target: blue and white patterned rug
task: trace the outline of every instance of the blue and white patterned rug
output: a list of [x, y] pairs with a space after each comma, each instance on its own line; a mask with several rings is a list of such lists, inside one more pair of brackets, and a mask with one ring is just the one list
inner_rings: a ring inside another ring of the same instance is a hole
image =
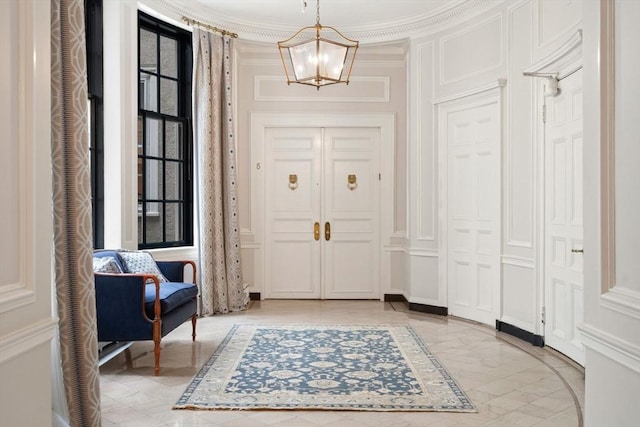
[[235, 325], [214, 354], [194, 378], [173, 409], [278, 409], [396, 411], [430, 411], [475, 412], [475, 408], [447, 371], [430, 352], [412, 328], [408, 326], [273, 326]]

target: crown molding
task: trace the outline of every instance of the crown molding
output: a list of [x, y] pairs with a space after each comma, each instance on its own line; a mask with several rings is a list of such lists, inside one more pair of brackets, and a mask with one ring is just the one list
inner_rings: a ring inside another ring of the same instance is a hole
[[[420, 14], [407, 19], [391, 21], [382, 25], [379, 23], [367, 25], [341, 27], [340, 31], [350, 38], [359, 40], [361, 44], [377, 43], [402, 39], [427, 34], [481, 13], [503, 2], [505, 0], [458, 0], [424, 14]], [[206, 24], [239, 34], [240, 39], [272, 43], [289, 38], [300, 26], [286, 26], [269, 23], [256, 22], [236, 17], [225, 16], [201, 4], [196, 8], [188, 8], [188, 0], [139, 0], [139, 4], [166, 16], [167, 18], [178, 21], [184, 16], [190, 17]]]

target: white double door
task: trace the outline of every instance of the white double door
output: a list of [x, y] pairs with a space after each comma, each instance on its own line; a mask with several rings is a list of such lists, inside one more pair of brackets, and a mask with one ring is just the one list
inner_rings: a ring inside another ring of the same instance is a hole
[[265, 157], [267, 169], [265, 173], [265, 298], [318, 299], [379, 299], [379, 212], [380, 200], [379, 168], [380, 128], [266, 128], [265, 133]]

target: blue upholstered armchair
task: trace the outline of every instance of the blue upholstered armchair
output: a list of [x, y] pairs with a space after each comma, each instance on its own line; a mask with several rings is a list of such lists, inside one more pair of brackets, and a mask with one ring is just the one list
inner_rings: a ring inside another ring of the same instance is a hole
[[154, 371], [155, 375], [159, 375], [161, 338], [189, 319], [192, 323], [192, 340], [196, 338], [197, 300], [198, 289], [194, 283], [184, 283], [185, 267], [190, 265], [195, 283], [196, 268], [192, 261], [175, 261], [155, 262], [148, 252], [112, 250], [100, 250], [94, 252], [94, 261], [98, 338], [99, 342], [153, 340], [155, 360]]

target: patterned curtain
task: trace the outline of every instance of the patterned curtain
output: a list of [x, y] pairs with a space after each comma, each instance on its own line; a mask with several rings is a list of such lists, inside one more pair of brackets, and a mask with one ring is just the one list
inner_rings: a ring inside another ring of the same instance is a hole
[[193, 33], [193, 99], [194, 135], [198, 165], [198, 211], [201, 302], [201, 315], [238, 311], [246, 309], [249, 300], [248, 293], [243, 283], [240, 255], [240, 239], [236, 171], [236, 149], [234, 140], [232, 106], [231, 39], [227, 36], [221, 36], [195, 27]]
[[53, 199], [55, 285], [57, 298], [63, 378], [71, 426], [101, 426], [95, 302], [92, 263], [92, 234], [90, 168], [88, 145], [86, 61], [83, 0], [51, 0], [51, 95]]

